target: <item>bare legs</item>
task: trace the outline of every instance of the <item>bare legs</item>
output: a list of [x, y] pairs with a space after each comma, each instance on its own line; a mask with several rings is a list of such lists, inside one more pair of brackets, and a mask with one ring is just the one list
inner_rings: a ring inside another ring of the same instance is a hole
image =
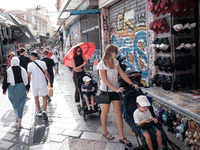
[[[149, 150], [153, 150], [153, 148], [151, 138], [149, 133], [148, 132], [144, 132], [143, 134], [145, 138], [147, 145], [149, 149]], [[159, 150], [160, 149], [162, 149], [162, 135], [160, 131], [161, 130], [156, 129], [156, 138]]]
[[[112, 102], [114, 109], [115, 116], [117, 124], [117, 125], [119, 132], [119, 139], [123, 139], [124, 138], [123, 131], [123, 120], [121, 112], [121, 101], [112, 101]], [[107, 131], [106, 123], [107, 119], [107, 116], [110, 108], [110, 104], [102, 104], [101, 122], [102, 126], [103, 133], [104, 135]]]
[[[86, 102], [86, 104], [88, 108], [89, 109], [90, 109], [88, 97], [85, 95], [84, 94], [84, 98]], [[93, 95], [91, 95], [91, 99], [92, 109], [94, 109], [94, 99]]]
[[103, 134], [107, 133], [106, 120], [107, 122], [107, 116], [110, 108], [110, 104], [102, 104], [102, 108], [101, 119], [102, 128], [103, 132], [102, 130]]
[[[35, 96], [35, 102], [38, 112], [40, 112], [41, 111], [40, 107], [39, 96]], [[46, 111], [47, 107], [47, 96], [43, 96], [43, 110]]]
[[123, 120], [121, 112], [121, 101], [112, 101], [112, 102], [114, 109], [115, 116], [118, 129], [119, 133], [119, 139], [123, 139], [124, 138], [123, 129]]
[[23, 120], [21, 119], [16, 118], [17, 122], [17, 126], [20, 128], [22, 128], [21, 121]]

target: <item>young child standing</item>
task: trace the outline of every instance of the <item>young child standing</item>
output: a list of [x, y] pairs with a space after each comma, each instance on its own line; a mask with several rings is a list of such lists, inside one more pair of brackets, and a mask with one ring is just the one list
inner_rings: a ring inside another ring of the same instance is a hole
[[[138, 126], [140, 126], [145, 123], [150, 123], [150, 121], [154, 121], [154, 123], [156, 123], [158, 122], [157, 118], [153, 118], [149, 110], [149, 106], [151, 105], [149, 101], [146, 96], [142, 95], [139, 95], [136, 100], [138, 108], [134, 111], [133, 116], [133, 118], [135, 122]], [[141, 129], [141, 132], [145, 138], [147, 146], [148, 146], [149, 150], [153, 150], [153, 148], [151, 138], [149, 132], [146, 130]], [[158, 146], [158, 150], [163, 150], [162, 147], [162, 135], [160, 131], [153, 125], [152, 126], [156, 131], [156, 138]]]
[[89, 97], [91, 100], [92, 110], [96, 110], [94, 108], [94, 98], [93, 93], [95, 89], [91, 84], [90, 82], [91, 78], [87, 76], [84, 76], [83, 79], [84, 83], [81, 87], [81, 91], [83, 92], [83, 96], [86, 101], [86, 104], [88, 108], [88, 110], [91, 110], [89, 103]]

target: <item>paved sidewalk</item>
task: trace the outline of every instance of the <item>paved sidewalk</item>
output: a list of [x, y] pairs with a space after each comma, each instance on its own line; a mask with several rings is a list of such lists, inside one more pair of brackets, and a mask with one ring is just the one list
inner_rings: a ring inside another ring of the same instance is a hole
[[[35, 105], [33, 99], [26, 101], [24, 109], [24, 113], [22, 121], [22, 124], [24, 128], [20, 132], [17, 128], [17, 125], [15, 119], [15, 115], [11, 104], [8, 98], [8, 95], [3, 95], [2, 92], [2, 88], [0, 88], [0, 102], [1, 100], [0, 109], [0, 150], [19, 150], [23, 149], [24, 150], [28, 150], [29, 146], [30, 132], [32, 127], [33, 121], [34, 109]], [[27, 96], [31, 97], [31, 93]], [[2, 87], [2, 84], [0, 84], [0, 87]]]
[[[49, 122], [45, 123], [43, 119], [38, 117], [34, 115], [36, 110], [34, 100], [31, 92], [28, 96], [32, 98], [26, 102], [24, 110], [24, 115], [22, 123], [25, 128], [19, 132], [16, 127], [15, 118], [11, 103], [10, 102], [7, 97], [2, 94], [0, 94], [1, 103], [0, 108], [0, 132], [0, 150], [42, 150], [124, 150], [125, 146], [119, 142], [118, 135], [118, 131], [112, 105], [108, 117], [107, 124], [109, 132], [115, 136], [115, 140], [108, 140], [102, 136], [102, 129], [100, 120], [99, 113], [90, 114], [86, 116], [86, 120], [83, 119], [83, 115], [78, 113], [77, 108], [74, 101], [74, 84], [72, 78], [72, 72], [68, 68], [63, 65], [60, 65], [60, 75], [55, 77], [54, 88], [54, 96], [52, 97], [52, 101], [48, 105], [47, 113], [49, 117]], [[127, 138], [132, 142], [134, 146], [138, 146], [136, 138], [128, 125], [124, 121], [124, 133]], [[93, 75], [95, 80], [97, 81], [97, 71], [90, 71]], [[179, 141], [174, 139], [174, 135], [169, 137], [174, 140], [171, 141]], [[183, 146], [183, 142], [178, 142], [179, 144]], [[43, 100], [40, 97], [41, 105]]]

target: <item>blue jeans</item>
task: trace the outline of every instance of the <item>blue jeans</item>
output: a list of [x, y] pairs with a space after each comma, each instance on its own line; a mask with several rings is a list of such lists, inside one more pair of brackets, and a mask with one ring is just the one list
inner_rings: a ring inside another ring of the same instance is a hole
[[23, 111], [26, 97], [27, 97], [25, 85], [24, 87], [24, 84], [16, 84], [13, 86], [9, 85], [8, 90], [8, 97], [13, 106], [16, 117], [16, 118], [21, 119], [22, 119]]
[[57, 74], [59, 70], [59, 62], [57, 63], [55, 63], [57, 70]]

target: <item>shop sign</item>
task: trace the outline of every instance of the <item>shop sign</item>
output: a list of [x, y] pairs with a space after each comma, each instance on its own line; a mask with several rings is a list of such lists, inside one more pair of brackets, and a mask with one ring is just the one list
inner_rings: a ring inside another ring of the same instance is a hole
[[89, 10], [72, 10], [70, 11], [70, 15], [80, 15], [93, 14], [100, 14], [100, 9], [93, 9]]

